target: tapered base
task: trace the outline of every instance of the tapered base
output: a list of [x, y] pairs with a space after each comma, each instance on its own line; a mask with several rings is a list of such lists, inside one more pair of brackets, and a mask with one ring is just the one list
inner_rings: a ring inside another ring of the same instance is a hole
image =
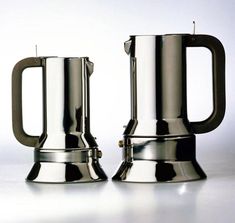
[[35, 162], [31, 170], [26, 179], [26, 180], [31, 182], [46, 183], [69, 183], [90, 182], [105, 181], [107, 177], [98, 161], [101, 156], [101, 152], [97, 149], [93, 149], [87, 150], [88, 149], [80, 150], [41, 150], [35, 149], [34, 154], [34, 158]]
[[112, 179], [114, 180], [128, 182], [143, 182], [148, 183], [155, 182], [181, 182], [205, 179], [206, 175], [195, 160], [191, 161], [159, 161], [141, 160], [135, 161], [137, 160], [131, 162], [123, 161], [117, 172]]
[[92, 182], [103, 181], [107, 179], [107, 177], [98, 162], [84, 163], [67, 163], [39, 162], [35, 162], [31, 170], [26, 179], [27, 181], [41, 183], [73, 183], [88, 182]]

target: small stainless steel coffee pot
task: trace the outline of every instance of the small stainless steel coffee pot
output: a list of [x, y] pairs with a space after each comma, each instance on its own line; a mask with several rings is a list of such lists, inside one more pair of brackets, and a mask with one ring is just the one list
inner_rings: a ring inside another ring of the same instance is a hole
[[[198, 180], [207, 177], [196, 161], [195, 150], [195, 133], [205, 133], [213, 130], [220, 124], [224, 116], [225, 110], [225, 55], [223, 47], [219, 40], [214, 37], [206, 35], [174, 34], [158, 35], [131, 36], [129, 40], [124, 44], [126, 53], [130, 55], [131, 77], [131, 118], [125, 130], [123, 139], [119, 143], [123, 150], [123, 161], [117, 172], [112, 179], [117, 180], [131, 182], [172, 182]], [[190, 122], [187, 117], [186, 69], [186, 47], [206, 47], [211, 51], [212, 55], [213, 77], [213, 112], [206, 120], [197, 122]]]
[[[75, 58], [45, 57], [35, 57], [33, 58], [27, 58], [20, 61], [16, 64], [13, 70], [12, 81], [12, 97], [13, 119], [13, 129], [15, 136], [20, 143], [27, 146], [35, 147], [34, 154], [35, 162], [27, 178], [28, 181], [39, 182], [59, 183], [76, 182], [88, 182], [106, 180], [107, 178], [99, 163], [99, 159], [101, 156], [101, 152], [98, 148], [95, 139], [90, 132], [89, 92], [89, 78], [93, 71], [93, 64], [87, 57]], [[32, 136], [27, 134], [23, 129], [22, 108], [22, 73], [25, 69], [32, 67], [42, 67], [43, 71], [43, 132], [41, 136]]]

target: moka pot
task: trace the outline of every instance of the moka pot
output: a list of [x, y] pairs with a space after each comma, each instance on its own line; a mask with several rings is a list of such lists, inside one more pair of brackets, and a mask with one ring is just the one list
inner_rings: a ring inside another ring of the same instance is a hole
[[[13, 129], [16, 139], [24, 145], [34, 147], [34, 158], [35, 162], [30, 172], [27, 177], [28, 181], [36, 182], [53, 183], [86, 182], [90, 182], [106, 180], [107, 178], [99, 163], [99, 158], [101, 157], [101, 153], [95, 140], [90, 131], [89, 78], [93, 71], [93, 63], [86, 57], [77, 58], [75, 57], [70, 58], [54, 57], [34, 57], [21, 60], [14, 66], [12, 77], [12, 97], [13, 119]], [[32, 136], [26, 133], [23, 128], [22, 107], [22, 73], [25, 69], [32, 67], [42, 67], [43, 87], [43, 133], [39, 136]]]
[[[195, 134], [208, 132], [214, 130], [221, 122], [224, 116], [225, 110], [225, 56], [224, 49], [219, 40], [212, 36], [206, 35], [174, 34], [169, 34], [165, 35], [156, 35], [130, 36], [130, 40], [125, 43], [125, 52], [130, 55], [131, 95], [131, 118], [124, 131], [123, 139], [119, 143], [122, 148], [123, 156], [123, 160], [117, 172], [113, 177], [114, 180], [130, 182], [173, 182], [197, 180], [206, 178], [206, 175], [197, 162], [195, 152]], [[211, 51], [212, 55], [213, 91], [213, 112], [205, 121], [191, 122], [187, 118], [186, 53], [187, 47], [206, 47]]]

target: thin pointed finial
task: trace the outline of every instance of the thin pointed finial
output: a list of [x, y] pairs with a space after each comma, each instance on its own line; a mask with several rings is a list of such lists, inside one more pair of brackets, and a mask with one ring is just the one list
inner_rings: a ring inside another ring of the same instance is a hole
[[195, 35], [195, 25], [196, 25], [195, 21], [193, 21], [193, 35]]
[[35, 48], [36, 57], [38, 57], [38, 52], [37, 45], [36, 43]]

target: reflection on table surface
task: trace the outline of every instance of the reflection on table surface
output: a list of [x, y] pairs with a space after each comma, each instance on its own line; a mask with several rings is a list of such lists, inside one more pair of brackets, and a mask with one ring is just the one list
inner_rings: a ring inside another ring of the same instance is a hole
[[[31, 166], [30, 165], [2, 165], [0, 173], [1, 186], [0, 188], [1, 202], [0, 202], [2, 213], [0, 218], [2, 222], [57, 222], [155, 222], [159, 221], [164, 222], [169, 222], [173, 221], [178, 222], [227, 222], [235, 216], [233, 212], [233, 207], [235, 203], [235, 179], [234, 168], [223, 166], [227, 173], [208, 173], [209, 178], [206, 180], [183, 183], [165, 183], [155, 184], [114, 182], [110, 180], [105, 182], [93, 183], [69, 184], [41, 184], [25, 182], [22, 177]], [[209, 166], [205, 168], [210, 170]]]

